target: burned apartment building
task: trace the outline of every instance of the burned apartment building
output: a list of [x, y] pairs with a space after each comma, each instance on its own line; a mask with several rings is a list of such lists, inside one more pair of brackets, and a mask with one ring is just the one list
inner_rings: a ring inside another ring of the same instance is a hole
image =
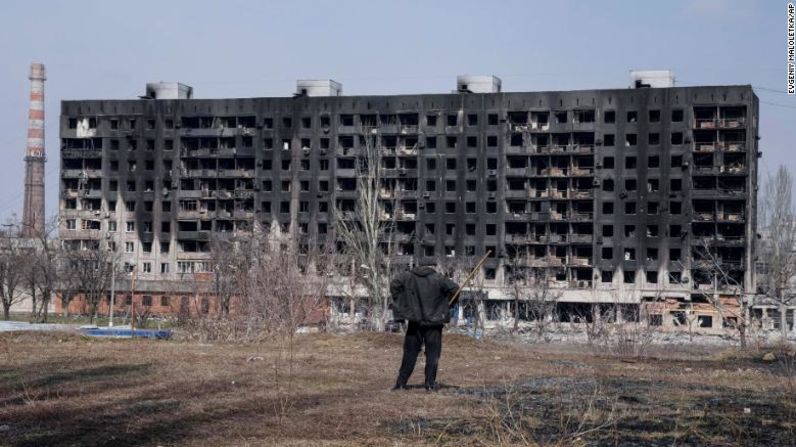
[[596, 304], [621, 304], [620, 318], [639, 319], [639, 308], [646, 308], [653, 325], [682, 325], [686, 309], [699, 309], [699, 326], [721, 328], [731, 317], [706, 303], [723, 300], [732, 308], [732, 295], [751, 293], [753, 286], [758, 145], [758, 101], [750, 86], [675, 87], [668, 73], [639, 72], [630, 88], [555, 92], [502, 92], [500, 79], [490, 76], [459, 77], [452, 93], [382, 96], [345, 96], [335, 81], [301, 81], [293, 97], [225, 99], [194, 99], [192, 88], [176, 83], [149, 84], [141, 99], [63, 101], [61, 117], [61, 239], [73, 249], [113, 248], [138, 269], [136, 292], [157, 311], [174, 310], [174, 296], [189, 289], [173, 286], [214, 270], [208, 252], [212, 234], [250, 229], [255, 221], [291, 232], [305, 249], [324, 240], [333, 230], [334, 209], [353, 209], [357, 194], [357, 158], [363, 151], [364, 135], [378, 135], [384, 181], [385, 219], [395, 220], [396, 262], [408, 264], [422, 257], [476, 257], [492, 251], [479, 276], [488, 296], [485, 312], [493, 319], [510, 312], [511, 300], [506, 284], [523, 268], [545, 276], [559, 303], [561, 318]]

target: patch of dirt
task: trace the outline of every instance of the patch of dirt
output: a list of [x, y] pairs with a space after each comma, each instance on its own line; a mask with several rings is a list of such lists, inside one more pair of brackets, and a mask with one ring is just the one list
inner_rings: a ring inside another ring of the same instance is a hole
[[52, 445], [172, 445], [209, 446], [235, 444], [278, 445], [535, 445], [788, 445], [796, 436], [796, 394], [794, 378], [754, 359], [757, 354], [672, 352], [677, 359], [628, 359], [594, 355], [578, 347], [483, 341], [445, 333], [439, 379], [445, 386], [437, 393], [421, 389], [424, 362], [421, 354], [408, 391], [390, 392], [401, 357], [402, 335], [370, 333], [342, 335], [312, 334], [297, 337], [292, 352], [282, 351], [278, 343], [236, 344], [137, 340], [86, 340], [71, 334], [0, 334], [0, 444], [15, 446]]

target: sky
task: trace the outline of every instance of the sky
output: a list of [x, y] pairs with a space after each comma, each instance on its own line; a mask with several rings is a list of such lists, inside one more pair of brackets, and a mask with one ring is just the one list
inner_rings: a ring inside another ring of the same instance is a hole
[[190, 84], [197, 98], [291, 96], [298, 78], [331, 78], [343, 83], [344, 94], [391, 94], [448, 92], [455, 88], [456, 74], [494, 74], [502, 78], [504, 91], [566, 90], [628, 87], [630, 69], [673, 69], [679, 85], [753, 84], [761, 102], [761, 171], [774, 171], [781, 163], [796, 173], [796, 155], [792, 152], [796, 127], [796, 96], [786, 96], [786, 2], [781, 0], [581, 1], [360, 0], [316, 1], [159, 0], [113, 1], [4, 0], [0, 21], [0, 222], [21, 213], [29, 85], [29, 64], [34, 61], [46, 64], [46, 135], [48, 156], [45, 185], [48, 216], [57, 213], [58, 173], [58, 117], [61, 99], [133, 99], [143, 93], [146, 81], [178, 81]]

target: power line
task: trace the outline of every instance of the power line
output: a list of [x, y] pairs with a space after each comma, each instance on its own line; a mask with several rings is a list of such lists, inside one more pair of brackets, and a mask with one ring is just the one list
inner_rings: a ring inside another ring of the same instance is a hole
[[788, 92], [783, 90], [771, 88], [756, 86], [757, 85], [752, 85], [753, 88], [757, 90], [761, 90], [778, 93], [783, 94], [788, 94]]
[[777, 103], [763, 100], [759, 100], [759, 102], [765, 104], [780, 107], [792, 109], [796, 109], [796, 105], [792, 105], [784, 104]]

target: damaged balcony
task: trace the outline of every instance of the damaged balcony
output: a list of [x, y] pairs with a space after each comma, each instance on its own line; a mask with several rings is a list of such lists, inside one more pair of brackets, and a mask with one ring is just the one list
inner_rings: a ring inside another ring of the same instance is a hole
[[737, 152], [745, 150], [746, 138], [746, 131], [742, 129], [740, 130], [720, 130], [718, 135], [719, 143], [719, 148], [728, 152]]
[[744, 127], [746, 122], [746, 106], [721, 106], [719, 109], [719, 121], [718, 123], [720, 128], [737, 128]]
[[397, 154], [400, 156], [418, 156], [418, 137], [415, 135], [411, 136], [400, 136], [398, 139], [398, 143]]
[[545, 131], [549, 130], [550, 124], [550, 113], [546, 111], [531, 111], [531, 129], [535, 131]]
[[723, 154], [723, 163], [720, 168], [720, 173], [726, 175], [744, 175], [747, 173], [746, 160], [746, 153], [734, 153], [728, 152]]
[[717, 106], [703, 106], [701, 107], [693, 107], [693, 113], [694, 119], [692, 127], [696, 129], [715, 129], [717, 126]]

